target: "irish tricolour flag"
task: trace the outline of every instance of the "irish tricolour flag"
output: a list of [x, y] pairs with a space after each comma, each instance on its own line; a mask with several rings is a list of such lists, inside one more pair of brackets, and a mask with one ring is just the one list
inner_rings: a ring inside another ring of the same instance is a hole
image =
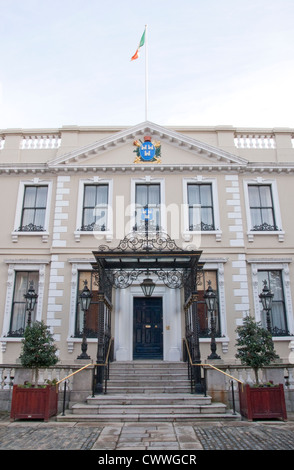
[[145, 41], [145, 34], [146, 30], [144, 30], [144, 33], [143, 33], [141, 38], [137, 49], [134, 55], [132, 56], [131, 61], [137, 59], [139, 56], [139, 52], [142, 46], [144, 45]]

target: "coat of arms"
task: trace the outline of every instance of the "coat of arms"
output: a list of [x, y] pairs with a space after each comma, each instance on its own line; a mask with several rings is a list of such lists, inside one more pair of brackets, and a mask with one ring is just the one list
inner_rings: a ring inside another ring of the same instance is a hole
[[134, 151], [137, 156], [135, 159], [134, 163], [152, 162], [161, 163], [161, 158], [160, 160], [161, 152], [161, 146], [160, 141], [151, 141], [151, 136], [144, 136], [144, 143], [140, 140], [134, 140], [133, 145], [137, 147]]

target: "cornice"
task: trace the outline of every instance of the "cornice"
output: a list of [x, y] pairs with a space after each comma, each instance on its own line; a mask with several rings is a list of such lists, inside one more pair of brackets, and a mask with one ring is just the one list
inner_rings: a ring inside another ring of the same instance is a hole
[[284, 173], [288, 174], [294, 172], [294, 163], [269, 164], [261, 163], [251, 163], [247, 162], [247, 164], [228, 164], [224, 163], [190, 164], [136, 164], [132, 163], [128, 164], [105, 165], [89, 164], [83, 164], [79, 163], [68, 165], [61, 164], [52, 166], [47, 164], [5, 164], [0, 164], [0, 175], [35, 174], [43, 174], [47, 173], [51, 174], [62, 173], [92, 172], [129, 173], [147, 172], [156, 173], [168, 172], [173, 173], [178, 173], [194, 171], [201, 172], [219, 172], [252, 173]]

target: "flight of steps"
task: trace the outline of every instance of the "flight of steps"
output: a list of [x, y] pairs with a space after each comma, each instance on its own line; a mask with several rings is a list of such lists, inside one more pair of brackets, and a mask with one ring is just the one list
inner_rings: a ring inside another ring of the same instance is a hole
[[58, 415], [58, 421], [76, 421], [125, 422], [183, 421], [199, 419], [237, 418], [224, 404], [212, 402], [209, 396], [190, 394], [190, 383], [187, 377], [187, 364], [179, 362], [147, 361], [135, 361], [131, 362], [115, 362], [110, 365], [110, 377], [107, 388], [107, 394], [89, 397], [85, 403], [75, 403], [65, 416]]

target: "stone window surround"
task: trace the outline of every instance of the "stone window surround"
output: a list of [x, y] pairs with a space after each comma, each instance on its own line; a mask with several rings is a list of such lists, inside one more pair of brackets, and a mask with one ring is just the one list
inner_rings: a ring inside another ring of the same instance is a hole
[[165, 178], [161, 178], [153, 177], [147, 175], [141, 178], [140, 177], [131, 179], [131, 205], [130, 220], [129, 225], [128, 232], [131, 232], [136, 223], [135, 219], [136, 203], [136, 185], [141, 183], [145, 184], [152, 183], [160, 185], [160, 212], [161, 230], [165, 232], [167, 231], [166, 227], [167, 227], [166, 217], [165, 194]]
[[[261, 177], [256, 177], [258, 178], [246, 179], [243, 181], [244, 191], [244, 197], [246, 213], [247, 223], [247, 234], [249, 242], [253, 242], [255, 236], [264, 235], [264, 236], [277, 235], [280, 242], [283, 242], [285, 233], [282, 229], [282, 224], [280, 207], [278, 194], [277, 183], [275, 179], [269, 179]], [[264, 185], [271, 186], [272, 194], [273, 206], [276, 224], [281, 230], [275, 231], [257, 231], [251, 230], [252, 222], [251, 224], [251, 219], [248, 186], [250, 185]]]
[[[86, 235], [93, 235], [97, 234], [105, 236], [107, 241], [111, 241], [113, 238], [113, 214], [111, 209], [113, 206], [113, 180], [111, 179], [102, 178], [98, 176], [95, 176], [91, 178], [91, 177], [79, 180], [78, 199], [77, 208], [76, 229], [74, 233], [75, 239], [76, 242], [80, 242], [80, 237]], [[83, 231], [79, 230], [80, 225], [81, 226], [83, 206], [84, 196], [84, 187], [88, 184], [108, 184], [108, 204], [109, 210], [108, 209], [107, 231]]]
[[[20, 181], [19, 186], [17, 201], [14, 228], [11, 234], [12, 238], [12, 242], [17, 243], [19, 236], [37, 236], [41, 237], [44, 243], [48, 242], [49, 232], [49, 224], [51, 203], [52, 193], [52, 181], [48, 180], [43, 180], [37, 177], [29, 180], [24, 180]], [[46, 207], [46, 211], [44, 227], [44, 231], [38, 231], [34, 232], [32, 231], [24, 232], [26, 231], [19, 232], [18, 229], [20, 225], [24, 198], [25, 188], [27, 186], [36, 186], [36, 185], [41, 186], [41, 185], [49, 187], [48, 188]]]
[[[290, 272], [289, 265], [292, 261], [292, 259], [286, 258], [279, 258], [277, 259], [248, 259], [247, 263], [251, 265], [251, 272], [253, 296], [254, 313], [257, 322], [261, 320], [260, 309], [260, 302], [258, 288], [258, 277], [257, 275], [259, 270], [280, 270], [282, 273], [282, 280], [284, 291], [286, 315], [287, 323], [290, 334], [294, 334], [294, 323], [292, 302], [290, 280]], [[282, 336], [280, 337], [274, 337], [274, 341], [283, 341], [288, 340], [292, 341], [293, 337]]]
[[220, 226], [220, 221], [218, 200], [217, 179], [218, 178], [204, 177], [201, 175], [197, 175], [196, 177], [190, 178], [183, 178], [183, 188], [184, 218], [184, 224], [183, 237], [187, 242], [192, 238], [193, 234], [199, 233], [200, 232], [190, 231], [189, 228], [188, 191], [188, 184], [199, 184], [203, 183], [207, 184], [211, 184], [212, 194], [213, 208], [214, 222], [215, 226], [215, 230], [211, 231], [202, 231], [201, 234], [207, 235], [211, 234], [215, 235], [217, 241], [221, 241], [222, 233]]
[[4, 311], [3, 328], [0, 340], [2, 344], [2, 352], [6, 351], [6, 346], [7, 342], [21, 342], [22, 338], [10, 337], [6, 336], [9, 330], [10, 324], [15, 278], [15, 273], [18, 271], [39, 271], [38, 292], [38, 301], [36, 307], [36, 321], [41, 321], [42, 317], [43, 300], [44, 294], [45, 272], [46, 265], [50, 263], [50, 261], [44, 260], [5, 260], [5, 263], [8, 264], [8, 273], [5, 304]]

